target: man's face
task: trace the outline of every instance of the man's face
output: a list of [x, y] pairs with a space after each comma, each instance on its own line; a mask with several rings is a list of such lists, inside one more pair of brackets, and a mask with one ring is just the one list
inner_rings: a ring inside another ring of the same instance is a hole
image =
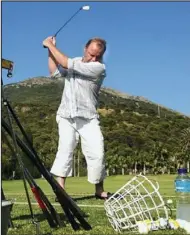
[[84, 52], [83, 62], [91, 62], [100, 61], [102, 56], [101, 53], [101, 49], [97, 44], [96, 42], [92, 42], [88, 47], [85, 47]]

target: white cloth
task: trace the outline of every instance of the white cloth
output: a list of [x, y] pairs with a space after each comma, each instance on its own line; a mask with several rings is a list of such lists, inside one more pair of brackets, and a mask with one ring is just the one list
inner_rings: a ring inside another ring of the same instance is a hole
[[82, 151], [85, 157], [87, 163], [88, 181], [93, 184], [96, 184], [104, 180], [106, 174], [105, 170], [104, 151], [104, 145], [103, 136], [99, 125], [99, 121], [97, 118], [89, 119], [82, 118], [78, 117], [74, 118], [64, 118], [57, 114], [56, 119], [58, 124], [59, 132], [59, 141], [58, 150], [51, 171], [51, 173], [57, 176], [63, 177], [67, 177], [72, 175], [72, 170], [73, 152], [78, 142], [79, 137], [80, 135]]
[[97, 112], [97, 108], [99, 95], [99, 91], [103, 81], [106, 75], [105, 65], [97, 61], [95, 62], [87, 62], [89, 63], [82, 62], [82, 57], [77, 57], [72, 59], [68, 58], [68, 69], [63, 69], [60, 65], [52, 76], [52, 78], [61, 76], [65, 77], [65, 84], [61, 102], [60, 106], [59, 106], [57, 114], [63, 117], [67, 118], [82, 117], [90, 119], [94, 118], [98, 118], [99, 116]]

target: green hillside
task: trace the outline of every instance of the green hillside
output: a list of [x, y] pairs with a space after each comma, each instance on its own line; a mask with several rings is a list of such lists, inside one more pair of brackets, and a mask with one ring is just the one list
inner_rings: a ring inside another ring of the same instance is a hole
[[[105, 141], [105, 151], [108, 174], [127, 174], [133, 172], [137, 172], [152, 173], [156, 174], [161, 173], [174, 173], [179, 165], [183, 164], [189, 168], [190, 152], [190, 118], [170, 109], [154, 103], [143, 98], [128, 95], [106, 88], [102, 88], [100, 94], [98, 111], [100, 115], [100, 120]], [[33, 143], [34, 147], [47, 168], [50, 169], [56, 153], [58, 140], [57, 125], [55, 119], [56, 112], [60, 102], [64, 83], [62, 80], [54, 80], [44, 77], [40, 77], [25, 80], [24, 82], [16, 83], [4, 86], [4, 94], [12, 106], [20, 121]], [[3, 141], [2, 148], [2, 178], [8, 178], [12, 175], [12, 171], [15, 170], [15, 164], [12, 160], [11, 154], [7, 146]], [[86, 175], [85, 161], [79, 145], [74, 154], [74, 175]], [[26, 164], [31, 171], [33, 175], [37, 177], [38, 175], [28, 159], [22, 152], [21, 154]], [[1, 107], [3, 108], [2, 116], [7, 118], [5, 107]], [[18, 165], [16, 168], [16, 175], [19, 177]]]

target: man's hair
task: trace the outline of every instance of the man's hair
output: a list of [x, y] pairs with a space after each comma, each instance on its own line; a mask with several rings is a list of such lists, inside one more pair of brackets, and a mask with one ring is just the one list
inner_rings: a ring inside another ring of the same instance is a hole
[[87, 49], [88, 47], [92, 42], [96, 42], [99, 47], [100, 47], [102, 51], [101, 52], [101, 56], [103, 56], [103, 55], [106, 50], [106, 41], [103, 39], [96, 37], [97, 38], [93, 38], [88, 41], [85, 46]]

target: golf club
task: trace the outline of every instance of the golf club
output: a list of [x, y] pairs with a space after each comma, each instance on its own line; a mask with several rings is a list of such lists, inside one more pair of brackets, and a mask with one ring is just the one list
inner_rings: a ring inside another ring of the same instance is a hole
[[[82, 10], [88, 11], [90, 8], [91, 7], [86, 5], [82, 7], [81, 7], [69, 18], [59, 30], [55, 33], [53, 37], [56, 37], [57, 35], [69, 22]], [[46, 48], [45, 45], [44, 48]]]
[[[56, 195], [61, 206], [67, 218], [71, 225], [74, 230], [78, 230], [80, 227], [80, 225], [86, 230], [88, 230], [92, 229], [92, 228], [89, 223], [85, 220], [84, 215], [79, 207], [60, 185], [58, 183], [54, 178], [47, 170], [42, 163], [38, 155], [30, 149], [29, 145], [27, 144], [15, 133], [16, 142], [23, 152], [28, 156], [31, 161], [52, 187], [53, 191]], [[9, 136], [12, 138], [11, 133], [11, 129], [4, 119], [2, 119], [2, 126]], [[75, 220], [75, 216], [78, 220], [80, 224], [76, 223], [78, 222]]]

